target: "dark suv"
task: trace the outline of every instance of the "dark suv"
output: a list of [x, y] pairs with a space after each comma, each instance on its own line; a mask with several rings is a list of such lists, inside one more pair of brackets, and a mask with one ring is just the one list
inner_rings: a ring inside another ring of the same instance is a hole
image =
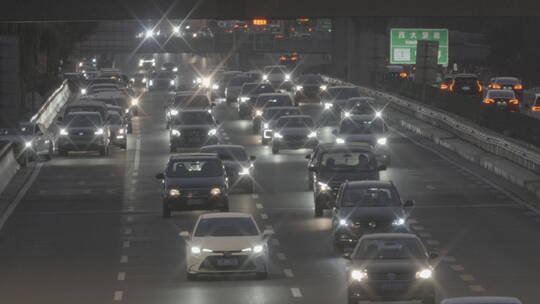
[[483, 91], [483, 87], [477, 75], [473, 74], [456, 74], [454, 78], [449, 87], [449, 91], [462, 94], [477, 96], [481, 96]]
[[212, 210], [217, 209], [226, 212], [229, 210], [229, 203], [227, 194], [228, 190], [228, 185], [226, 173], [223, 164], [217, 155], [212, 153], [187, 153], [171, 156], [165, 169], [164, 173], [157, 173], [156, 178], [163, 181], [163, 217], [170, 217], [171, 211], [192, 210]]
[[175, 119], [171, 121], [170, 132], [170, 152], [176, 152], [177, 148], [184, 147], [200, 147], [206, 145], [211, 145], [216, 144], [219, 142], [217, 121], [216, 122], [211, 114], [203, 110], [187, 110], [179, 113]]
[[334, 207], [338, 191], [344, 181], [369, 180], [379, 180], [379, 170], [385, 170], [386, 166], [378, 164], [375, 153], [373, 151], [371, 145], [362, 143], [350, 143], [348, 144], [327, 144], [321, 145], [315, 150], [313, 154], [307, 156], [310, 160], [308, 165], [310, 189], [314, 189], [315, 217], [322, 217], [324, 209], [330, 209]]
[[407, 213], [405, 209], [414, 205], [414, 201], [410, 200], [402, 202], [397, 189], [393, 183], [388, 181], [354, 181], [343, 183], [338, 193], [333, 215], [332, 225], [333, 231], [333, 242], [335, 247], [342, 249], [348, 247], [354, 247], [357, 241], [362, 235], [370, 233], [408, 232]]

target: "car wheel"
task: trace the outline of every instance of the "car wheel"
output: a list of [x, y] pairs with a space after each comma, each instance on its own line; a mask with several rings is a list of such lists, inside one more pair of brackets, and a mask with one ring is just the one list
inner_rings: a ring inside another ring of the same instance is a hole
[[132, 131], [132, 127], [130, 124], [127, 128], [127, 132], [128, 134], [132, 134], [133, 130]]
[[198, 277], [197, 274], [191, 273], [188, 272], [186, 275], [186, 279], [189, 281], [196, 281]]
[[253, 122], [253, 134], [255, 134], [255, 135], [259, 133], [260, 133], [260, 122]]
[[279, 148], [274, 146], [272, 146], [272, 154], [277, 155], [275, 154], [279, 154]]
[[433, 298], [429, 298], [425, 299], [422, 300], [422, 304], [435, 304], [436, 302], [436, 300], [434, 296]]
[[167, 207], [164, 203], [162, 209], [162, 214], [163, 218], [169, 218], [171, 215], [171, 210], [168, 206]]
[[314, 187], [313, 183], [314, 185], [313, 176], [310, 172], [308, 179], [308, 188], [309, 190], [313, 190], [314, 188]]

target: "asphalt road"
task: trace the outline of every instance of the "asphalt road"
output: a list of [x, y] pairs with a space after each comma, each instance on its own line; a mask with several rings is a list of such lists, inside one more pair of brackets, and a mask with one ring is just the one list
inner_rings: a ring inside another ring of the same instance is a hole
[[[274, 157], [268, 147], [261, 147], [257, 136], [251, 135], [251, 122], [236, 120], [235, 108], [220, 104], [217, 108], [217, 118], [223, 122], [223, 142], [246, 145], [250, 154], [258, 156], [255, 165], [256, 193], [248, 195], [236, 190], [230, 197], [231, 211], [251, 212], [263, 228], [270, 226], [277, 232], [270, 241], [271, 261], [269, 280], [260, 281], [249, 277], [226, 277], [193, 282], [185, 281], [184, 243], [177, 232], [191, 229], [200, 212], [174, 213], [170, 219], [161, 218], [160, 182], [154, 177], [164, 166], [169, 156], [168, 133], [165, 129], [163, 107], [168, 94], [156, 92], [143, 95], [143, 115], [134, 119], [134, 132], [129, 138], [127, 151], [114, 149], [109, 157], [80, 153], [46, 162], [12, 216], [0, 233], [0, 303], [84, 304], [111, 303], [163, 304], [182, 303], [345, 303], [345, 260], [333, 250], [330, 240], [330, 215], [320, 218], [313, 218], [313, 195], [307, 188], [306, 151], [286, 151]], [[393, 164], [381, 177], [395, 182], [404, 199], [416, 199], [416, 206], [412, 214], [413, 230], [423, 238], [427, 246], [442, 253], [437, 265], [438, 298], [471, 295], [500, 295], [517, 296], [527, 303], [538, 303], [540, 270], [540, 217], [515, 200], [512, 188], [500, 187], [500, 182], [481, 170], [428, 149], [421, 143], [400, 136], [392, 141]], [[312, 107], [308, 112], [314, 114], [318, 111]]]

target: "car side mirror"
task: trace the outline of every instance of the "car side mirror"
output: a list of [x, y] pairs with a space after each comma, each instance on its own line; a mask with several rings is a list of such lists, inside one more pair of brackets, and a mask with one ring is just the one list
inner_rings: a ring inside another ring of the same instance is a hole
[[383, 171], [387, 169], [387, 166], [385, 165], [378, 165], [377, 169], [380, 171]]
[[404, 207], [413, 207], [414, 205], [414, 200], [406, 200], [404, 204]]
[[161, 180], [165, 179], [165, 177], [163, 173], [159, 173], [155, 175], [156, 179], [160, 179]]
[[317, 167], [311, 166], [309, 168], [308, 166], [308, 171], [313, 172], [317, 172], [318, 171]]
[[274, 231], [269, 229], [265, 229], [262, 234], [263, 238], [267, 238], [271, 237], [274, 233]]
[[179, 236], [187, 240], [188, 239], [190, 238], [190, 233], [187, 231], [181, 231], [179, 234]]
[[308, 154], [304, 157], [309, 160], [311, 159], [311, 154]]
[[436, 252], [430, 252], [428, 256], [429, 256], [429, 259], [435, 259], [439, 257], [439, 254]]
[[256, 156], [255, 155], [251, 155], [249, 159], [251, 160], [249, 161], [255, 161], [256, 160]]

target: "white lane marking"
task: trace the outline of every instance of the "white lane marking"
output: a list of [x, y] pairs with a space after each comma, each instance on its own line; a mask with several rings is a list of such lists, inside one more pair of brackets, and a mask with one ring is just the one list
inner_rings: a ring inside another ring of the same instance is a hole
[[472, 290], [470, 291], [479, 292], [485, 292], [485, 289], [480, 285], [471, 285], [468, 287]]
[[419, 235], [423, 238], [427, 238], [431, 237], [431, 233], [427, 232], [419, 232]]
[[416, 230], [420, 231], [424, 230], [424, 227], [420, 225], [413, 225], [412, 228]]
[[271, 241], [274, 246], [279, 246], [280, 244], [279, 240], [275, 238], [272, 238], [272, 241]]
[[91, 190], [90, 189], [87, 189], [83, 190], [83, 193], [86, 194], [90, 194], [91, 192]]
[[292, 288], [290, 289], [293, 296], [293, 297], [298, 298], [302, 297], [302, 294], [299, 288]]
[[263, 207], [263, 205], [259, 203], [256, 203], [256, 207], [259, 209], [262, 209]]
[[260, 215], [262, 219], [266, 220], [267, 218], [268, 220], [268, 215], [264, 213], [261, 213]]
[[474, 277], [472, 275], [468, 274], [462, 274], [464, 275], [459, 275], [460, 278], [464, 281], [474, 281]]
[[256, 193], [255, 193], [251, 195], [253, 199], [258, 199], [259, 197], [260, 196]]
[[134, 176], [138, 176], [138, 172], [133, 172], [132, 175]]
[[139, 135], [137, 138], [136, 144], [136, 148], [134, 160], [134, 171], [138, 171], [138, 170], [140, 166], [140, 154], [141, 138]]
[[124, 281], [126, 277], [126, 273], [124, 272], [119, 272], [117, 276], [117, 280], [120, 281]]
[[123, 243], [122, 247], [125, 248], [129, 248], [130, 246], [130, 241], [123, 241]]
[[435, 187], [430, 185], [426, 185], [426, 188], [429, 190], [435, 190], [436, 188]]
[[124, 233], [128, 235], [132, 233], [132, 229], [130, 228], [126, 228], [124, 232]]
[[291, 269], [284, 269], [283, 271], [286, 277], [290, 278], [294, 277], [294, 275]]
[[133, 220], [132, 216], [127, 216], [126, 221], [131, 222]]
[[4, 213], [0, 217], [0, 232], [3, 227], [24, 196], [25, 196], [28, 190], [34, 182], [38, 175], [44, 163], [39, 162], [35, 167], [33, 172], [30, 177], [21, 189], [17, 194], [14, 200], [8, 206]]
[[464, 267], [461, 265], [450, 265], [450, 268], [455, 271], [464, 271]]
[[127, 263], [128, 261], [128, 256], [124, 255], [122, 255], [120, 259], [120, 263], [123, 264]]
[[280, 252], [281, 253], [277, 253], [276, 255], [278, 259], [284, 261], [282, 260], [286, 260], [286, 258], [285, 254]]
[[123, 297], [123, 291], [115, 291], [113, 299], [115, 301], [122, 301]]
[[84, 185], [87, 183], [84, 181], [80, 181], [79, 180], [78, 185]]
[[443, 261], [448, 262], [454, 262], [456, 261], [455, 257], [451, 256], [447, 256], [449, 255], [445, 256], [442, 259]]

